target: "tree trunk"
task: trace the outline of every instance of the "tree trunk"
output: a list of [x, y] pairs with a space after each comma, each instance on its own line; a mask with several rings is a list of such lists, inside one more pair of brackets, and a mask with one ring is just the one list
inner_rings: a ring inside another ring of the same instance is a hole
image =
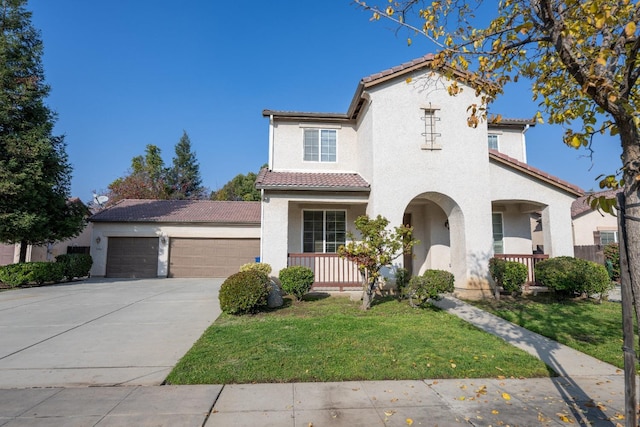
[[[620, 221], [625, 226], [620, 230], [625, 246], [627, 259], [626, 263], [627, 271], [620, 273], [627, 279], [622, 281], [621, 286], [627, 286], [631, 291], [636, 320], [640, 322], [640, 198], [640, 130], [634, 125], [633, 117], [629, 116], [615, 120], [620, 132], [623, 151], [622, 156], [624, 175], [624, 218]], [[627, 399], [627, 404], [626, 412], [634, 411], [637, 419], [637, 399], [634, 392], [629, 391], [625, 392]], [[634, 387], [636, 382], [626, 377], [633, 374], [625, 368], [625, 383]], [[635, 422], [627, 417], [627, 424]], [[634, 349], [626, 349], [632, 353]]]
[[375, 297], [375, 288], [377, 284], [377, 280], [370, 281], [366, 280], [363, 295], [363, 301], [362, 310], [368, 310], [370, 307], [372, 302]]
[[25, 240], [21, 241], [20, 246], [19, 263], [23, 263], [26, 262], [26, 256], [27, 252], [28, 244]]

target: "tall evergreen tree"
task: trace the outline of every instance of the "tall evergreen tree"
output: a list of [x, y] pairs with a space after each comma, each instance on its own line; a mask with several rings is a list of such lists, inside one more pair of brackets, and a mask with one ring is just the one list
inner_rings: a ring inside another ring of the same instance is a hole
[[26, 0], [0, 0], [0, 241], [7, 243], [21, 243], [20, 262], [25, 261], [27, 244], [39, 245], [75, 236], [83, 229], [86, 210], [79, 200], [69, 201], [71, 167], [68, 161], [64, 136], [52, 136], [55, 115], [46, 105], [44, 101], [50, 91], [45, 82], [41, 59], [43, 48], [39, 33], [31, 24], [31, 13], [25, 9]]
[[202, 182], [196, 154], [192, 151], [190, 139], [186, 131], [183, 131], [183, 135], [175, 147], [175, 156], [173, 159], [173, 165], [170, 169], [168, 175], [168, 182], [171, 194], [170, 197], [176, 199], [200, 199], [204, 197], [205, 190], [202, 186]]

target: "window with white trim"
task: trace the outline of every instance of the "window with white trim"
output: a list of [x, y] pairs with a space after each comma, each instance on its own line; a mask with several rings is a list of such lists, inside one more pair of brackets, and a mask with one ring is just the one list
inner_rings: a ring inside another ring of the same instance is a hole
[[616, 231], [602, 231], [602, 230], [598, 233], [600, 233], [600, 244], [602, 245], [606, 245], [612, 243], [618, 243], [618, 232]]
[[336, 253], [341, 245], [344, 245], [346, 241], [346, 211], [317, 210], [305, 210], [303, 213], [303, 252], [308, 253]]
[[498, 135], [496, 134], [489, 134], [488, 137], [488, 148], [491, 149], [495, 150], [499, 150], [498, 145]]
[[501, 213], [492, 213], [492, 226], [493, 242], [493, 246], [494, 254], [504, 254], [504, 243], [503, 222], [503, 218]]
[[337, 131], [333, 129], [304, 129], [304, 161], [327, 162], [336, 162], [337, 144]]

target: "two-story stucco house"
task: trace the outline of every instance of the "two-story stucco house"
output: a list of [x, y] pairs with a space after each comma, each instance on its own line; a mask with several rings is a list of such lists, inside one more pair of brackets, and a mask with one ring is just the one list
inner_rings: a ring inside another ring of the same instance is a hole
[[263, 191], [262, 205], [261, 260], [272, 265], [275, 274], [288, 265], [300, 264], [310, 266], [316, 272], [316, 286], [347, 288], [359, 287], [359, 277], [354, 267], [336, 256], [337, 248], [347, 240], [347, 231], [355, 232], [353, 223], [358, 215], [385, 216], [393, 225], [410, 224], [421, 244], [415, 247], [412, 255], [398, 261], [416, 275], [430, 268], [450, 270], [454, 275], [457, 293], [489, 291], [488, 261], [495, 254], [532, 256], [530, 213], [541, 211], [545, 253], [550, 256], [573, 255], [571, 203], [584, 192], [577, 187], [526, 164], [525, 132], [536, 123], [530, 120], [504, 119], [498, 123], [482, 123], [476, 128], [467, 127], [468, 106], [481, 103], [472, 88], [461, 84], [463, 91], [454, 98], [447, 93], [449, 82], [430, 67], [432, 56], [428, 55], [360, 80], [347, 113], [320, 113], [265, 110], [262, 114], [269, 119], [269, 166], [260, 172], [255, 186]]

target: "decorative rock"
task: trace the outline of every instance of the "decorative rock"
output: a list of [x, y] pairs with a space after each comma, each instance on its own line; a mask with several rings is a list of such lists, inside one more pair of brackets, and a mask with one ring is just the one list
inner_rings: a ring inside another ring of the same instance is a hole
[[283, 304], [282, 292], [280, 288], [277, 283], [272, 280], [270, 283], [270, 289], [267, 301], [267, 306], [270, 308], [274, 308], [281, 307]]

